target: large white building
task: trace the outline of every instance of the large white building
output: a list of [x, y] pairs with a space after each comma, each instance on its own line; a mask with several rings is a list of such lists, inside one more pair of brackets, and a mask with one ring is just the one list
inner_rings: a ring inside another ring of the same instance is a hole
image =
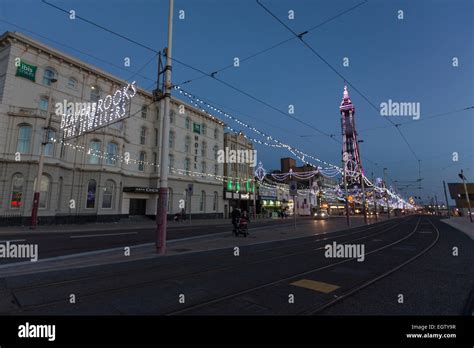
[[[69, 140], [62, 140], [61, 116], [54, 113], [57, 103], [70, 102], [97, 102], [130, 83], [19, 33], [5, 32], [0, 39], [0, 224], [29, 223], [42, 139], [50, 139], [45, 149], [46, 158], [40, 192], [39, 223], [53, 223], [99, 221], [113, 221], [133, 215], [154, 215], [156, 210], [161, 142], [161, 131], [164, 111], [161, 102], [153, 102], [153, 94], [139, 87], [127, 111], [128, 117], [114, 124]], [[168, 212], [170, 216], [181, 211], [180, 200], [187, 200], [186, 211], [196, 218], [223, 217], [223, 166], [217, 162], [217, 150], [224, 148], [224, 123], [172, 97], [170, 119], [170, 174], [169, 179], [170, 195]], [[187, 197], [184, 190], [193, 185], [193, 195]], [[51, 115], [50, 129], [45, 136], [49, 115]]]

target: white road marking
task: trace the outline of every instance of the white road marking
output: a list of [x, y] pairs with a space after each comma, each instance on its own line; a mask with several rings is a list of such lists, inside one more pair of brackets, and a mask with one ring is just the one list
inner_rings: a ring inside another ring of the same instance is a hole
[[125, 235], [136, 234], [139, 232], [124, 232], [126, 233], [121, 233], [103, 234], [86, 235], [82, 235], [70, 236], [71, 239], [76, 238], [86, 238], [99, 237], [110, 236]]

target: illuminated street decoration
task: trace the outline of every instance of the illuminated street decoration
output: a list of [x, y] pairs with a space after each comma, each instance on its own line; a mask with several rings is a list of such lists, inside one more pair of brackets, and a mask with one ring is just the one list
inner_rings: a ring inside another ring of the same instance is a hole
[[345, 85], [343, 95], [343, 99], [340, 105], [341, 121], [343, 146], [342, 150], [345, 169], [345, 179], [350, 189], [354, 185], [361, 184], [360, 172], [363, 173], [360, 157], [359, 147], [357, 137], [357, 133], [355, 125], [355, 108], [351, 101], [347, 88]]
[[131, 103], [131, 99], [135, 96], [137, 91], [135, 81], [121, 89], [117, 89], [113, 94], [107, 95], [104, 99], [99, 99], [97, 103], [92, 103], [88, 102], [82, 103], [73, 103], [66, 100], [62, 103], [56, 103], [56, 114], [61, 116], [61, 122], [60, 127], [64, 135], [64, 139], [70, 139], [106, 126], [123, 119], [127, 117], [127, 109]]
[[266, 175], [266, 172], [263, 166], [262, 162], [259, 162], [258, 167], [255, 171], [254, 174], [260, 182], [262, 182]]

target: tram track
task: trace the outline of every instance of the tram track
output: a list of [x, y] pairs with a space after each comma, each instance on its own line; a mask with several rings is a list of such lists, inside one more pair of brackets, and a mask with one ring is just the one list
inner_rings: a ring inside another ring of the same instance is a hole
[[[336, 266], [356, 260], [357, 256], [339, 261], [303, 272], [257, 286], [213, 299], [208, 301], [203, 302], [175, 311], [168, 312], [166, 315], [180, 315], [222, 302], [244, 295], [280, 284], [292, 281], [311, 274], [317, 272], [335, 267]], [[345, 294], [341, 299], [345, 298], [385, 277], [389, 275], [411, 262], [420, 257], [432, 248], [437, 242], [439, 238], [439, 231], [437, 231], [437, 236], [434, 242], [413, 257], [387, 272], [368, 281], [363, 284], [352, 289]], [[422, 217], [419, 217], [414, 229], [408, 234], [390, 243], [365, 253], [366, 256], [383, 250], [389, 248], [402, 242], [413, 236], [416, 232], [419, 226]], [[335, 299], [315, 308], [307, 309], [296, 314], [303, 315], [309, 315], [320, 311], [340, 301], [339, 299]]]
[[[273, 256], [248, 262], [242, 262], [222, 267], [218, 267], [204, 270], [197, 272], [191, 272], [163, 278], [155, 278], [125, 286], [102, 290], [80, 295], [81, 301], [92, 299], [99, 296], [116, 293], [148, 286], [158, 282], [170, 281], [195, 276], [203, 275], [209, 273], [229, 270], [235, 268], [266, 262], [273, 260], [309, 253], [322, 249], [322, 246], [308, 250], [298, 251], [281, 255]], [[63, 281], [12, 288], [2, 292], [13, 294], [16, 299], [23, 292], [32, 291], [77, 283], [88, 281], [113, 279], [119, 276], [130, 274], [130, 270], [110, 274], [87, 277], [82, 277]], [[406, 220], [390, 221], [372, 225], [370, 227], [364, 226], [356, 227], [361, 229], [349, 233], [345, 233], [335, 236], [330, 236], [313, 240], [310, 243], [326, 242], [330, 240], [338, 240], [345, 237], [366, 232], [372, 229], [388, 226], [389, 227], [377, 232], [353, 239], [344, 241], [343, 243], [348, 243], [382, 234], [395, 228], [406, 222]], [[26, 310], [40, 308], [63, 303], [68, 300], [65, 298], [58, 300], [50, 301], [39, 304], [21, 306], [18, 310], [13, 313], [21, 312]], [[280, 249], [287, 249], [309, 244], [308, 241], [302, 241], [294, 244], [267, 248], [257, 251], [257, 254]], [[148, 270], [155, 270], [157, 274], [156, 266], [145, 267], [139, 270], [142, 272]], [[17, 301], [20, 305], [22, 301]]]

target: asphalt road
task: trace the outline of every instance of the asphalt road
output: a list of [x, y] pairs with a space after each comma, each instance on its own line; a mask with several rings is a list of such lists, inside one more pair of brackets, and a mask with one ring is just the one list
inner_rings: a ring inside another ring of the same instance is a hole
[[[151, 243], [155, 241], [155, 229], [151, 227], [147, 228], [132, 226], [128, 229], [121, 227], [112, 228], [105, 230], [101, 228], [94, 229], [93, 225], [89, 230], [79, 232], [75, 231], [71, 232], [66, 231], [62, 232], [36, 231], [17, 232], [9, 234], [3, 233], [0, 236], [0, 243], [4, 243], [7, 241], [18, 244], [34, 244], [38, 245], [38, 251], [40, 259], [52, 257], [119, 247], [126, 246], [130, 246], [147, 243]], [[221, 224], [208, 224], [190, 225], [185, 222], [181, 224], [171, 224], [168, 229], [167, 238], [169, 240], [181, 239], [211, 234], [227, 232], [231, 233], [232, 227], [230, 220]], [[258, 228], [285, 224], [292, 225], [294, 220], [288, 219], [283, 220], [259, 221], [252, 223], [253, 228]], [[0, 265], [8, 263], [18, 262], [20, 260], [12, 258], [0, 258]], [[340, 223], [343, 219], [335, 219], [336, 223]], [[300, 223], [303, 223], [308, 219], [304, 218]]]
[[[376, 312], [384, 314], [404, 314], [404, 306], [412, 314], [462, 314], [473, 286], [474, 242], [458, 231], [440, 222], [435, 218], [413, 216], [324, 235], [308, 237], [241, 247], [238, 256], [233, 248], [165, 257], [56, 273], [13, 277], [1, 280], [0, 313], [5, 314], [132, 315], [255, 315], [372, 314]], [[364, 260], [348, 257], [327, 257], [325, 246], [333, 244], [364, 245]], [[381, 283], [390, 286], [390, 295], [375, 290]], [[453, 243], [463, 251], [457, 256], [452, 255]], [[357, 306], [342, 306], [358, 296]], [[435, 297], [443, 306], [429, 307]], [[76, 295], [76, 304], [71, 304], [68, 300], [71, 293]], [[399, 303], [399, 294], [405, 294], [403, 305]], [[428, 278], [430, 287], [424, 285]]]

